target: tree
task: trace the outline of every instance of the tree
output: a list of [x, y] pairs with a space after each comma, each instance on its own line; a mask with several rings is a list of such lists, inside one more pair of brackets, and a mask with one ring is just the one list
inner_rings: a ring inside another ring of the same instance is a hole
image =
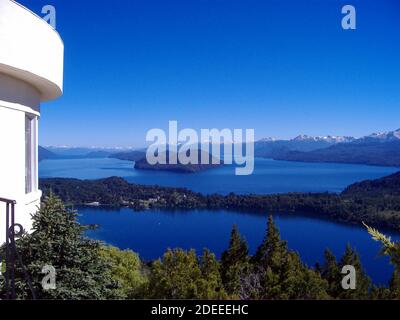
[[264, 269], [275, 266], [280, 267], [282, 260], [287, 252], [287, 244], [285, 241], [281, 241], [280, 234], [274, 223], [272, 216], [269, 216], [268, 221], [266, 233], [262, 243], [257, 249], [256, 253], [252, 260], [254, 264]]
[[344, 266], [349, 265], [354, 267], [356, 271], [356, 288], [346, 290], [342, 289], [337, 296], [337, 298], [342, 299], [368, 299], [370, 296], [371, 285], [371, 281], [364, 270], [362, 266], [360, 258], [356, 251], [352, 249], [350, 245], [347, 245], [345, 252], [339, 264], [340, 271]]
[[220, 273], [220, 264], [216, 258], [215, 254], [210, 252], [208, 249], [204, 249], [203, 254], [199, 259], [200, 268], [201, 274], [201, 278], [198, 284], [198, 299], [220, 299], [227, 298], [227, 295], [224, 289]]
[[121, 296], [131, 299], [143, 298], [143, 297], [147, 283], [147, 278], [145, 273], [145, 269], [137, 253], [130, 250], [121, 250], [112, 246], [104, 246], [101, 250], [101, 255], [111, 266], [112, 277], [120, 284], [119, 291]]
[[381, 233], [377, 230], [363, 223], [373, 240], [380, 242], [382, 246], [381, 250], [381, 254], [388, 255], [390, 258], [390, 263], [394, 266], [394, 271], [391, 279], [389, 285], [389, 291], [384, 296], [384, 298], [400, 299], [400, 242], [392, 242], [390, 237], [388, 237]]
[[234, 297], [239, 297], [241, 285], [241, 278], [248, 272], [249, 266], [248, 246], [247, 243], [241, 236], [236, 225], [234, 225], [232, 229], [228, 249], [222, 253], [221, 260], [221, 276], [226, 292], [230, 295]]
[[182, 249], [168, 249], [161, 259], [156, 260], [152, 265], [149, 276], [148, 297], [156, 299], [222, 299], [227, 297], [223, 287], [219, 272], [219, 264], [214, 254], [205, 249], [202, 256], [198, 259], [195, 250], [186, 251]]
[[161, 259], [156, 260], [153, 264], [149, 276], [149, 298], [166, 299], [194, 299], [197, 295], [197, 282], [201, 276], [201, 272], [198, 263], [196, 254], [194, 250], [191, 250], [187, 252], [182, 249], [168, 249]]
[[341, 287], [341, 283], [342, 277], [338, 263], [335, 256], [333, 254], [329, 249], [325, 249], [324, 256], [325, 260], [323, 265], [319, 268], [318, 268], [322, 278], [326, 280], [328, 284], [328, 288], [327, 290], [328, 294], [332, 297], [338, 297], [340, 293], [343, 289]]
[[[112, 279], [110, 265], [100, 256], [101, 242], [90, 240], [83, 235], [86, 228], [79, 225], [76, 219], [76, 212], [67, 210], [58, 198], [51, 194], [44, 199], [39, 211], [33, 215], [33, 233], [24, 236], [16, 242], [16, 247], [23, 260], [31, 280], [37, 298], [42, 299], [97, 299], [120, 298], [116, 290], [118, 284]], [[17, 264], [16, 277], [16, 290], [17, 298], [22, 299], [32, 298], [21, 266]], [[52, 290], [44, 290], [41, 284], [43, 278], [42, 269], [46, 265], [53, 266], [56, 271], [56, 288]]]
[[261, 280], [261, 290], [256, 295], [257, 298], [268, 299], [325, 299], [329, 297], [326, 291], [328, 285], [315, 270], [310, 269], [302, 263], [298, 254], [288, 250], [286, 242], [281, 240], [279, 232], [274, 223], [272, 216], [269, 216], [266, 234], [262, 243], [258, 248], [256, 253], [252, 260], [254, 270], [258, 273]]

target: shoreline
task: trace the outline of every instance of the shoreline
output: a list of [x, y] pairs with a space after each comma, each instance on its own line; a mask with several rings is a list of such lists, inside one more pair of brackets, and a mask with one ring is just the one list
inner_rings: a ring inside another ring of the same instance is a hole
[[396, 231], [400, 231], [400, 213], [398, 209], [400, 202], [400, 195], [391, 195], [388, 200], [380, 194], [371, 195], [358, 190], [366, 181], [348, 186], [342, 193], [290, 193], [257, 195], [259, 194], [239, 195], [232, 193], [226, 195], [216, 194], [209, 195], [195, 192], [185, 188], [179, 188], [163, 187], [155, 185], [144, 185], [132, 184], [120, 177], [112, 177], [107, 179], [89, 180], [84, 180], [64, 178], [49, 178], [40, 180], [41, 188], [45, 195], [51, 190], [67, 204], [78, 206], [104, 207], [106, 206], [119, 208], [128, 207], [135, 211], [142, 211], [150, 209], [193, 210], [199, 210], [203, 209], [240, 211], [254, 214], [277, 213], [304, 214], [310, 216], [334, 221], [352, 225], [358, 225], [364, 222], [372, 226]]

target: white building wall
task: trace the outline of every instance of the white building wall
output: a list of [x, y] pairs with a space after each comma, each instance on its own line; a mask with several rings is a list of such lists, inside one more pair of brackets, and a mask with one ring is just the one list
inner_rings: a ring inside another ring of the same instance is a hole
[[[30, 214], [35, 212], [40, 203], [41, 192], [37, 190], [29, 194], [25, 194], [25, 112], [13, 109], [2, 107], [2, 103], [0, 100], [0, 144], [1, 150], [0, 154], [1, 158], [0, 163], [0, 191], [1, 197], [17, 201], [15, 216], [16, 223], [20, 223], [28, 232], [31, 227], [31, 223]], [[0, 203], [0, 212], [1, 220], [0, 227], [0, 243], [3, 243], [5, 239], [5, 205]]]
[[[0, 120], [0, 197], [16, 201], [15, 216], [15, 222], [21, 224], [28, 232], [31, 227], [31, 214], [38, 210], [40, 203], [41, 191], [36, 188], [26, 195], [25, 180], [25, 119], [27, 115], [39, 118], [40, 106], [41, 102], [57, 98], [62, 95], [63, 73], [63, 57], [64, 45], [58, 33], [42, 19], [23, 6], [11, 0], [0, 0]], [[0, 203], [0, 245], [5, 241], [5, 205]], [[37, 156], [37, 129], [36, 131], [36, 146], [36, 157], [33, 161], [38, 168]], [[33, 178], [38, 180], [37, 170]]]

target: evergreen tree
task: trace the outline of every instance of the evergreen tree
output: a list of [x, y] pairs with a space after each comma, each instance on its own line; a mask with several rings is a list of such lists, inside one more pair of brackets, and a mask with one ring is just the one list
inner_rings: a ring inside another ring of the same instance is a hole
[[343, 289], [341, 287], [341, 282], [343, 275], [341, 275], [340, 269], [336, 258], [330, 250], [326, 249], [324, 253], [325, 263], [318, 269], [323, 279], [324, 279], [328, 282], [328, 286], [327, 293], [332, 297], [338, 297], [340, 293]]
[[[33, 233], [24, 236], [16, 242], [16, 246], [30, 277], [37, 298], [42, 299], [98, 299], [117, 298], [121, 297], [116, 290], [118, 284], [112, 279], [110, 265], [100, 256], [101, 243], [84, 237], [85, 228], [79, 225], [76, 219], [76, 212], [67, 210], [57, 197], [50, 195], [44, 199], [40, 209], [33, 217]], [[32, 296], [22, 268], [17, 263], [16, 278], [16, 293], [18, 299], [28, 299]], [[42, 269], [46, 265], [53, 266], [56, 271], [56, 289], [44, 290], [41, 283], [44, 276]]]
[[287, 251], [287, 243], [281, 240], [279, 231], [275, 225], [272, 216], [269, 216], [268, 221], [266, 233], [262, 243], [258, 248], [252, 260], [254, 264], [264, 269], [275, 266], [279, 267]]
[[[278, 299], [282, 293], [283, 272], [290, 274], [290, 265], [286, 264], [287, 254], [287, 242], [281, 241], [279, 231], [274, 224], [273, 217], [269, 215], [266, 233], [262, 243], [258, 248], [252, 260], [255, 272], [260, 273], [261, 283], [261, 292], [259, 292], [259, 298], [266, 299]], [[283, 271], [286, 266], [287, 270]]]
[[261, 291], [257, 293], [258, 298], [267, 299], [325, 299], [329, 297], [326, 291], [327, 284], [316, 271], [310, 269], [302, 263], [298, 254], [288, 250], [286, 242], [281, 240], [279, 231], [275, 225], [271, 215], [268, 220], [266, 235], [262, 243], [258, 248], [256, 253], [252, 260], [254, 270], [260, 274], [261, 284]]
[[303, 289], [297, 293], [297, 299], [329, 299], [331, 298], [328, 292], [328, 282], [322, 278], [320, 274], [316, 270], [310, 269], [306, 266], [304, 266], [303, 273], [303, 280], [304, 278], [303, 285], [299, 288]]
[[219, 271], [220, 265], [214, 254], [208, 250], [204, 250], [202, 256], [198, 258], [194, 250], [186, 251], [179, 249], [169, 249], [162, 258], [154, 262], [150, 271], [147, 297], [157, 299], [223, 299], [227, 297], [223, 287]]
[[248, 246], [247, 243], [241, 236], [236, 225], [234, 225], [231, 233], [229, 245], [228, 249], [222, 253], [221, 260], [221, 276], [226, 292], [230, 295], [234, 297], [239, 297], [241, 286], [241, 279], [248, 272], [249, 266]]
[[220, 264], [216, 258], [215, 254], [210, 252], [208, 249], [205, 249], [202, 256], [200, 258], [200, 264], [201, 278], [198, 284], [198, 299], [220, 299], [227, 298], [227, 295], [224, 289], [220, 273]]
[[356, 289], [350, 289], [346, 290], [342, 289], [337, 296], [337, 298], [342, 299], [366, 299], [370, 298], [371, 282], [370, 278], [367, 275], [362, 266], [360, 258], [356, 251], [352, 249], [350, 245], [347, 245], [345, 252], [339, 264], [340, 271], [345, 265], [350, 265], [354, 267], [356, 272]]
[[201, 277], [201, 272], [195, 251], [191, 250], [187, 252], [182, 249], [168, 249], [161, 259], [156, 260], [153, 264], [149, 276], [149, 290], [148, 292], [149, 298], [162, 299], [195, 299], [198, 295], [198, 283]]

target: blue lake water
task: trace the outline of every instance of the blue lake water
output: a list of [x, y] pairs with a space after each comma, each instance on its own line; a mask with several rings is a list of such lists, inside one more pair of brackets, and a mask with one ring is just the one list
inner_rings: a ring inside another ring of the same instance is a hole
[[[196, 210], [187, 212], [181, 211], [152, 210], [137, 212], [127, 208], [115, 209], [89, 208], [79, 208], [79, 221], [84, 224], [100, 224], [99, 230], [88, 232], [89, 237], [104, 241], [123, 249], [131, 249], [139, 253], [143, 259], [154, 259], [160, 257], [167, 248], [181, 247], [186, 249], [195, 248], [197, 252], [201, 252], [203, 248], [209, 248], [219, 256], [227, 247], [232, 226], [237, 224], [241, 233], [248, 242], [251, 253], [254, 253], [257, 247], [261, 242], [265, 234], [267, 215], [251, 214], [240, 212], [224, 211]], [[313, 267], [317, 261], [323, 262], [323, 251], [328, 248], [340, 259], [348, 242], [359, 252], [364, 266], [367, 272], [376, 283], [386, 284], [389, 280], [393, 270], [387, 257], [378, 256], [380, 245], [371, 239], [365, 229], [303, 216], [275, 214], [275, 221], [281, 232], [282, 239], [287, 240], [289, 248], [298, 252], [304, 262]], [[389, 234], [395, 240], [400, 240], [400, 235]]]
[[304, 163], [281, 161], [276, 161], [268, 159], [256, 159], [254, 174], [247, 176], [235, 176], [233, 166], [225, 166], [193, 174], [188, 174], [169, 172], [161, 172], [141, 170], [134, 170], [132, 162], [108, 158], [103, 159], [68, 159], [46, 160], [39, 163], [39, 177], [66, 177], [84, 179], [95, 179], [113, 176], [120, 176], [133, 183], [179, 187], [186, 187], [197, 192], [208, 193], [218, 193], [225, 194], [231, 192], [242, 194], [249, 193], [257, 193], [262, 194], [292, 192], [340, 192], [348, 185], [362, 180], [378, 178], [396, 172], [399, 168], [345, 164]]
[[[400, 170], [395, 168], [340, 164], [314, 164], [256, 159], [254, 175], [239, 177], [234, 175], [234, 167], [223, 167], [194, 174], [184, 174], [135, 170], [131, 162], [114, 159], [60, 159], [41, 161], [39, 169], [40, 177], [70, 177], [84, 179], [93, 179], [119, 175], [134, 183], [185, 187], [204, 193], [226, 193], [230, 192], [243, 193], [272, 193], [298, 191], [322, 191], [339, 192], [349, 184], [366, 179], [374, 179]], [[79, 208], [79, 220], [85, 224], [97, 224], [101, 227], [93, 232], [88, 232], [89, 236], [123, 248], [129, 248], [137, 252], [145, 259], [158, 258], [169, 247], [195, 248], [199, 252], [206, 246], [218, 255], [227, 247], [232, 224], [237, 224], [242, 234], [246, 237], [252, 253], [264, 237], [267, 215], [251, 214], [241, 212], [201, 210], [187, 211], [174, 211], [152, 210], [136, 212], [126, 208], [119, 209], [89, 208]], [[318, 261], [322, 261], [324, 248], [330, 248], [339, 258], [344, 251], [347, 243], [355, 247], [360, 254], [364, 267], [376, 283], [387, 283], [393, 271], [386, 257], [379, 257], [379, 244], [372, 240], [363, 227], [351, 226], [306, 216], [274, 214], [283, 239], [288, 240], [288, 244], [291, 249], [298, 251], [304, 262], [312, 266]], [[394, 240], [400, 240], [400, 235], [387, 232]]]

